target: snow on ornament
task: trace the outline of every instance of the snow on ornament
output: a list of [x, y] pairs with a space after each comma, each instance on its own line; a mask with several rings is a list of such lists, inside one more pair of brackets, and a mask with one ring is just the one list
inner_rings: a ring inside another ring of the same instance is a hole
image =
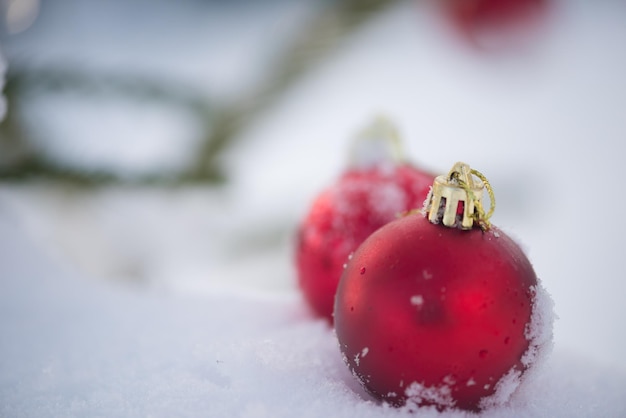
[[427, 195], [434, 176], [403, 160], [398, 136], [394, 127], [384, 119], [379, 119], [355, 139], [351, 154], [352, 160], [347, 169], [332, 186], [321, 192], [315, 199], [299, 227], [295, 258], [299, 285], [308, 303], [317, 315], [326, 318], [331, 322], [336, 288], [344, 268], [350, 256], [369, 235], [382, 226], [395, 219], [401, 214], [420, 205]]
[[[518, 245], [502, 231], [488, 222], [496, 203], [493, 191], [483, 175], [463, 163], [456, 163], [447, 176], [436, 177], [423, 211], [414, 211], [384, 226], [367, 238], [354, 254], [343, 274], [338, 287], [334, 311], [335, 329], [344, 361], [367, 391], [377, 398], [392, 405], [414, 407], [433, 405], [439, 409], [456, 408], [475, 412], [505, 402], [551, 344], [552, 336], [552, 307], [550, 299], [539, 283], [531, 264]], [[491, 199], [491, 209], [486, 214], [480, 199], [486, 187]]]

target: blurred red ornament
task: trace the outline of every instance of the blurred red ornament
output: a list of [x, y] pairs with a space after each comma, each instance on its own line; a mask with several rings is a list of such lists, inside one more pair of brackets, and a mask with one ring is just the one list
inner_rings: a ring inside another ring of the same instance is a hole
[[498, 46], [502, 43], [508, 43], [512, 38], [519, 37], [520, 33], [526, 33], [537, 23], [541, 21], [541, 17], [546, 16], [549, 0], [443, 0], [442, 4], [447, 15], [455, 26], [466, 37], [473, 43], [481, 47], [490, 47], [494, 45]]
[[[342, 174], [336, 183], [319, 194], [299, 227], [296, 254], [296, 264], [299, 284], [307, 301], [317, 315], [327, 318], [331, 322], [337, 285], [349, 257], [368, 236], [380, 227], [397, 218], [400, 214], [422, 206], [433, 180], [434, 176], [392, 156], [395, 136], [390, 133], [390, 126], [377, 124], [367, 135], [357, 139], [353, 156], [355, 160], [350, 168]], [[392, 151], [379, 149], [381, 144], [385, 147], [391, 147]], [[371, 140], [378, 146], [373, 148]]]
[[[346, 363], [368, 392], [377, 398], [397, 406], [410, 402], [416, 405], [435, 405], [441, 409], [452, 407], [474, 411], [508, 396], [521, 375], [529, 366], [537, 348], [530, 331], [537, 281], [532, 265], [517, 244], [496, 227], [489, 225], [480, 205], [481, 184], [439, 176], [435, 181], [428, 218], [419, 213], [410, 214], [386, 225], [370, 236], [357, 250], [345, 270], [338, 287], [334, 314], [336, 334]], [[459, 195], [471, 197], [458, 203]], [[476, 225], [478, 212], [480, 223], [481, 228]]]

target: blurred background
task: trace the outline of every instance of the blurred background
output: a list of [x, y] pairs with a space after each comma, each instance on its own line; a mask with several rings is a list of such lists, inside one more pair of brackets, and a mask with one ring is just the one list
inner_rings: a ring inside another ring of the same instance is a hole
[[342, 173], [353, 136], [381, 113], [397, 124], [408, 159], [428, 170], [443, 174], [459, 159], [486, 174], [493, 186], [499, 203], [492, 221], [521, 243], [557, 307], [556, 341], [559, 346], [626, 370], [624, 240], [626, 224], [619, 216], [625, 202], [620, 188], [626, 131], [626, 1], [505, 0], [411, 0], [290, 0], [78, 1], [2, 0], [2, 50], [7, 67], [5, 81], [6, 115], [0, 127], [0, 217], [33, 238], [43, 251], [87, 280], [107, 281], [144, 290], [198, 295], [219, 293], [265, 295], [297, 293], [292, 257], [295, 229], [315, 195]]

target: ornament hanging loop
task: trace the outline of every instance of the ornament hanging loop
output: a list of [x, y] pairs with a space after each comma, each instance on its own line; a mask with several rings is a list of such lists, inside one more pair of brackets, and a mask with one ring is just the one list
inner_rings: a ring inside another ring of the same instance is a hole
[[493, 214], [495, 210], [496, 201], [495, 200], [495, 195], [492, 187], [490, 183], [487, 179], [482, 173], [475, 169], [471, 169], [471, 173], [482, 181], [490, 199], [490, 206], [489, 210], [485, 215], [482, 203], [480, 205], [478, 221], [486, 223], [487, 229], [490, 225], [489, 220]]
[[[483, 174], [476, 170], [471, 168], [465, 163], [457, 162], [446, 176], [438, 176], [435, 180], [431, 191], [425, 203], [425, 211], [430, 222], [436, 224], [441, 223], [448, 227], [457, 227], [461, 229], [471, 229], [476, 222], [484, 232], [490, 228], [489, 220], [495, 209], [495, 195], [489, 182]], [[489, 212], [485, 213], [482, 201], [483, 189], [487, 190], [490, 200]]]

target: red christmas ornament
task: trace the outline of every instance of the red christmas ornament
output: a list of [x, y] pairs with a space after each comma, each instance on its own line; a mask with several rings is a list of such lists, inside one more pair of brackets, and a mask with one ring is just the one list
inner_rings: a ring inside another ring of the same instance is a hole
[[549, 0], [446, 0], [439, 3], [443, 5], [446, 14], [457, 29], [474, 44], [481, 47], [488, 47], [502, 43], [508, 43], [512, 39], [529, 30], [537, 23], [541, 21], [541, 17], [545, 15], [549, 5]]
[[388, 148], [395, 136], [389, 125], [378, 123], [356, 142], [356, 152], [369, 155], [359, 157], [337, 182], [317, 196], [299, 228], [296, 252], [296, 262], [299, 284], [307, 301], [317, 315], [327, 318], [331, 322], [337, 284], [350, 255], [372, 232], [396, 218], [402, 213], [423, 204], [433, 180], [433, 176], [409, 164], [390, 157], [390, 152], [376, 148], [372, 154], [372, 143], [378, 146], [382, 145]]
[[519, 246], [498, 228], [490, 225], [481, 205], [482, 182], [474, 182], [468, 166], [458, 162], [448, 176], [438, 176], [433, 186], [427, 217], [420, 213], [412, 213], [388, 224], [374, 233], [358, 248], [344, 272], [338, 287], [334, 312], [336, 334], [346, 363], [365, 388], [375, 397], [394, 405], [434, 405], [441, 409], [449, 407], [477, 411], [489, 405], [504, 402], [551, 335], [551, 324], [540, 329], [542, 319], [537, 300], [542, 296], [534, 270]]

